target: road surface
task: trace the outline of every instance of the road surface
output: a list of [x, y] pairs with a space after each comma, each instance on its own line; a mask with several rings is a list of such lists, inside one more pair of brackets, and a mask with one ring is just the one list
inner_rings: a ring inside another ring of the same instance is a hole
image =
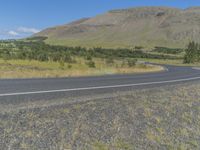
[[176, 84], [198, 80], [200, 80], [200, 70], [189, 67], [179, 67], [175, 66], [165, 65], [167, 69], [166, 71], [144, 74], [138, 74], [116, 75], [110, 75], [91, 77], [85, 77], [63, 78], [36, 79], [8, 79], [0, 80], [0, 102], [6, 101], [29, 100], [39, 100], [54, 99], [63, 98], [71, 96], [71, 97], [93, 95], [98, 94], [102, 94], [119, 91], [124, 91], [132, 89], [148, 88], [171, 84]]

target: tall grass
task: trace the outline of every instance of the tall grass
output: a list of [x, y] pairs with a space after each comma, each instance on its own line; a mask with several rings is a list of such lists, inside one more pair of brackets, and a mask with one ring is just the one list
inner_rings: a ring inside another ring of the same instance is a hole
[[162, 67], [157, 66], [153, 66], [141, 67], [140, 65], [136, 65], [132, 67], [128, 66], [129, 65], [124, 65], [122, 60], [116, 60], [111, 64], [108, 65], [104, 59], [97, 59], [97, 58], [92, 60], [96, 66], [92, 67], [89, 66], [84, 58], [77, 57], [76, 59], [75, 57], [76, 63], [64, 63], [48, 61], [49, 62], [42, 62], [34, 60], [28, 61], [30, 60], [1, 60], [0, 58], [0, 78], [26, 78], [57, 77], [61, 77], [82, 76], [87, 76], [98, 75], [124, 73], [135, 73], [146, 72], [157, 71], [162, 70]]

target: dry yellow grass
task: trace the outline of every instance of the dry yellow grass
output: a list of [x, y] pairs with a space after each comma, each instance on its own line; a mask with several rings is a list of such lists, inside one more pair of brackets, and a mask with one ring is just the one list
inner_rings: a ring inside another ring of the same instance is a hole
[[136, 65], [135, 67], [121, 66], [122, 61], [117, 61], [112, 65], [108, 65], [103, 61], [99, 59], [95, 59], [96, 68], [90, 68], [85, 64], [85, 60], [83, 59], [77, 58], [77, 63], [73, 64], [69, 64], [72, 66], [70, 67], [67, 63], [61, 68], [59, 63], [55, 62], [41, 62], [37, 61], [17, 60], [7, 60], [9, 61], [0, 60], [0, 78], [39, 78], [60, 77], [65, 77], [86, 76], [101, 75], [110, 74], [114, 74], [133, 73], [138, 73], [149, 72], [160, 71], [164, 69], [160, 66], [151, 66], [153, 65], [146, 66]]

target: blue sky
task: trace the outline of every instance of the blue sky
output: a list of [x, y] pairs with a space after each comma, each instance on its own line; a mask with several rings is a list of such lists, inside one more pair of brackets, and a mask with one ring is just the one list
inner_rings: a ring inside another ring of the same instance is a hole
[[1, 17], [0, 26], [0, 39], [11, 38], [19, 38], [23, 37], [28, 36], [41, 30], [48, 27], [67, 23], [74, 20], [85, 17], [91, 17], [105, 12], [109, 10], [121, 8], [126, 8], [140, 6], [167, 6], [181, 8], [185, 8], [193, 6], [200, 6], [200, 0], [1, 0], [0, 9], [0, 19]]

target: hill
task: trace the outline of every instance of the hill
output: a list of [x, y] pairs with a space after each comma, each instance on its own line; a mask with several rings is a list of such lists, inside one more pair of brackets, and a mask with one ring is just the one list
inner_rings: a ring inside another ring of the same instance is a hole
[[91, 18], [86, 18], [64, 25], [54, 27], [46, 29], [33, 36], [45, 36], [49, 38], [45, 42], [52, 44], [72, 46], [95, 47], [99, 46], [109, 48], [126, 47], [126, 48], [138, 46], [143, 46], [149, 48], [156, 46], [171, 47], [178, 47], [182, 48], [186, 46], [188, 42], [192, 40], [200, 42], [200, 7], [195, 7], [182, 10], [182, 9], [162, 7], [141, 7], [137, 8], [132, 8], [126, 9], [112, 10], [104, 14]]

